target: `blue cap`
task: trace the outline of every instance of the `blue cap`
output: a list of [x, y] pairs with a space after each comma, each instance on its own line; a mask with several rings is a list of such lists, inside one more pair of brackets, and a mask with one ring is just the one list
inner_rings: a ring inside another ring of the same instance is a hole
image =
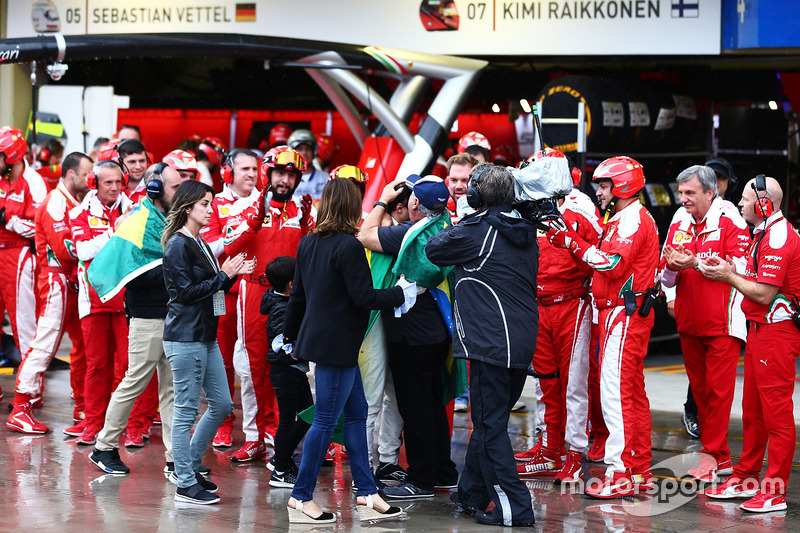
[[440, 178], [433, 175], [429, 175], [422, 178], [416, 175], [412, 175], [405, 181], [410, 182], [411, 178], [416, 178], [410, 185], [415, 195], [422, 205], [432, 210], [438, 204], [446, 204], [449, 197], [449, 191], [444, 181]]

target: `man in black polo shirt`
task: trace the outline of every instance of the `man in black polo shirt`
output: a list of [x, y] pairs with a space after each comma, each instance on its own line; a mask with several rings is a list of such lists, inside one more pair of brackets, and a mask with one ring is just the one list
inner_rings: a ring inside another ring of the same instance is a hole
[[[406, 481], [395, 487], [387, 487], [383, 492], [387, 497], [408, 499], [433, 497], [435, 488], [455, 488], [458, 476], [455, 466], [450, 457], [450, 436], [448, 422], [443, 402], [442, 366], [449, 352], [451, 336], [430, 291], [424, 290], [418, 296], [415, 306], [406, 314], [398, 318], [384, 312], [383, 317], [388, 347], [389, 359], [400, 413], [405, 422], [404, 431], [406, 454], [409, 465]], [[404, 180], [397, 180], [386, 187], [375, 207], [362, 225], [359, 238], [367, 249], [402, 257], [401, 250], [415, 239], [422, 239], [440, 225], [450, 224], [446, 208], [449, 191], [442, 180], [433, 176], [420, 177], [413, 175], [406, 181], [413, 191], [408, 203], [410, 220], [395, 226], [379, 226], [387, 204], [400, 193], [394, 187]], [[396, 269], [394, 273], [407, 275], [412, 279], [410, 272]]]

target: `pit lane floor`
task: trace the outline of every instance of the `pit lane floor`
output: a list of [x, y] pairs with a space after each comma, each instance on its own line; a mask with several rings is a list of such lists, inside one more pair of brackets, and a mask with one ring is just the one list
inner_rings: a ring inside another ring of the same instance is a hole
[[[160, 431], [156, 426], [142, 449], [122, 449], [121, 456], [133, 472], [127, 476], [105, 476], [86, 459], [93, 447], [78, 445], [61, 431], [70, 424], [71, 406], [68, 371], [47, 372], [46, 405], [36, 413], [40, 420], [52, 429], [48, 435], [26, 436], [0, 428], [0, 471], [1, 531], [105, 531], [117, 533], [130, 531], [197, 532], [236, 531], [345, 531], [396, 532], [441, 531], [458, 532], [501, 531], [497, 528], [481, 525], [459, 512], [446, 493], [437, 493], [433, 499], [399, 502], [407, 516], [402, 520], [374, 524], [358, 523], [347, 460], [338, 456], [333, 466], [322, 468], [315, 498], [322, 508], [337, 513], [339, 520], [333, 527], [289, 526], [285, 507], [291, 490], [270, 488], [264, 460], [239, 465], [230, 463], [229, 454], [244, 442], [240, 428], [234, 434], [234, 448], [219, 450], [209, 449], [203, 463], [213, 468], [211, 479], [220, 486], [221, 503], [213, 506], [196, 506], [174, 503], [175, 487], [162, 476], [164, 462]], [[667, 468], [655, 470], [662, 491], [652, 495], [645, 494], [623, 500], [596, 500], [580, 494], [564, 494], [548, 477], [527, 481], [534, 503], [537, 525], [514, 530], [544, 532], [601, 531], [750, 532], [800, 529], [800, 459], [796, 452], [788, 496], [789, 510], [758, 515], [739, 511], [740, 500], [716, 501], [689, 492], [677, 493], [679, 472], [701, 447], [699, 441], [689, 438], [680, 421], [687, 381], [679, 356], [647, 357], [646, 383], [652, 406], [653, 465], [663, 462]], [[536, 411], [533, 385], [529, 383], [522, 396], [528, 408], [511, 416], [509, 431], [515, 450], [527, 449], [535, 441]], [[470, 431], [468, 413], [455, 413], [452, 455], [461, 470]], [[729, 434], [732, 453], [737, 458], [742, 446], [740, 375]], [[13, 375], [0, 373], [0, 384], [6, 396], [2, 413], [13, 395]], [[584, 461], [585, 476], [601, 477], [603, 465]]]

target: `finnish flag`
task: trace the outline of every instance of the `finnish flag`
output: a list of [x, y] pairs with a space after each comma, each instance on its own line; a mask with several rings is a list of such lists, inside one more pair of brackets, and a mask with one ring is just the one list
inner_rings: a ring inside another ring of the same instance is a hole
[[699, 0], [671, 0], [671, 14], [672, 18], [699, 18]]

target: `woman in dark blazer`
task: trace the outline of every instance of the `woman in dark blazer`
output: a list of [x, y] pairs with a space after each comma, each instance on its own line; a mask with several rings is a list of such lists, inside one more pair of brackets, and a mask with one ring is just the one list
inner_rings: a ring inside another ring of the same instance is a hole
[[[224, 291], [229, 290], [238, 274], [253, 273], [254, 261], [245, 261], [241, 255], [231, 257], [220, 267], [206, 242], [199, 237], [199, 230], [209, 222], [213, 188], [196, 181], [184, 181], [175, 193], [162, 238], [164, 250], [163, 271], [169, 299], [163, 337], [164, 350], [172, 368], [175, 400], [172, 429], [172, 436], [175, 471], [171, 480], [177, 484], [176, 501], [205, 505], [219, 502], [216, 485], [199, 475], [200, 461], [217, 429], [233, 409], [222, 359], [216, 340], [219, 316], [236, 310], [224, 308]], [[192, 436], [191, 429], [197, 416], [201, 387], [209, 404]]]
[[359, 350], [368, 325], [370, 309], [389, 309], [401, 306], [405, 301], [402, 289], [398, 286], [381, 290], [374, 289], [364, 249], [355, 236], [362, 216], [360, 192], [350, 180], [333, 179], [324, 188], [318, 211], [317, 225], [313, 233], [303, 238], [298, 249], [295, 276], [286, 314], [284, 337], [287, 344], [293, 341], [295, 357], [316, 363], [316, 414], [312, 425], [306, 436], [298, 478], [288, 504], [290, 523], [328, 523], [336, 521], [334, 515], [320, 510], [312, 499], [317, 477], [328, 447], [332, 433], [340, 417], [344, 413], [343, 435], [354, 483], [357, 488], [357, 508], [362, 521], [401, 515], [401, 509], [390, 506], [380, 498], [370, 469], [366, 439], [367, 406], [357, 362]]

